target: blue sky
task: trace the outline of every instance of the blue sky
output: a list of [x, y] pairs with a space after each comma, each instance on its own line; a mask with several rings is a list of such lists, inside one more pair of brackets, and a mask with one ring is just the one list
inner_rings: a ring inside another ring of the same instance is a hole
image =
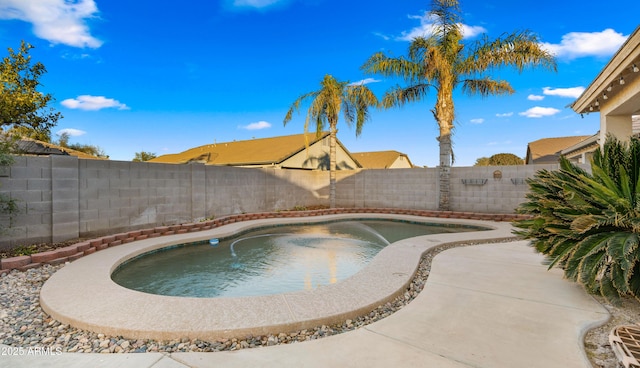
[[[425, 16], [431, 1], [243, 0], [185, 0], [181, 2], [158, 0], [0, 0], [0, 45], [3, 57], [8, 47], [18, 48], [21, 39], [35, 46], [30, 55], [47, 67], [41, 91], [53, 94], [57, 101], [52, 106], [64, 115], [52, 133], [70, 132], [70, 142], [97, 145], [113, 159], [129, 161], [141, 150], [160, 154], [175, 153], [203, 144], [303, 133], [304, 113], [297, 116], [284, 128], [282, 121], [291, 103], [301, 94], [315, 90], [326, 73], [342, 81], [365, 81], [380, 96], [390, 87], [403, 81], [363, 74], [359, 67], [375, 52], [382, 51], [397, 56], [405, 55], [411, 38], [429, 31], [429, 21]], [[480, 98], [456, 94], [455, 166], [472, 166], [479, 157], [508, 152], [524, 157], [528, 142], [547, 137], [595, 134], [600, 125], [597, 113], [582, 118], [567, 107], [595, 77], [638, 24], [640, 2], [627, 0], [606, 3], [590, 1], [553, 1], [461, 0], [466, 39], [476, 41], [485, 32], [491, 39], [514, 31], [530, 30], [538, 34], [544, 44], [558, 56], [558, 73], [530, 69], [521, 74], [509, 69], [498, 70], [493, 76], [509, 80], [517, 92], [511, 96]], [[397, 150], [407, 154], [415, 165], [434, 167], [438, 163], [437, 126], [430, 111], [435, 101], [435, 92], [422, 102], [392, 110], [374, 110], [360, 137], [341, 120], [338, 137], [350, 151]]]

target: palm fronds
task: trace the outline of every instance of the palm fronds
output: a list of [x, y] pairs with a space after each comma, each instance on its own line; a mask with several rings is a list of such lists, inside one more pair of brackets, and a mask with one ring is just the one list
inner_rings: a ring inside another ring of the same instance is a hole
[[470, 95], [474, 95], [477, 94], [486, 97], [492, 95], [496, 95], [513, 94], [515, 91], [509, 82], [500, 80], [494, 80], [489, 77], [487, 77], [480, 79], [468, 79], [463, 81], [462, 91]]
[[[334, 209], [336, 201], [335, 195], [336, 187], [336, 139], [338, 119], [341, 111], [347, 124], [352, 125], [355, 121], [356, 127], [356, 135], [360, 135], [363, 126], [369, 117], [369, 107], [378, 106], [378, 100], [371, 90], [363, 84], [350, 84], [346, 82], [340, 82], [330, 75], [326, 75], [320, 83], [321, 87], [319, 90], [303, 94], [294, 101], [287, 112], [283, 121], [284, 125], [291, 121], [294, 112], [299, 110], [303, 103], [309, 103], [304, 125], [304, 133], [308, 132], [310, 122], [314, 122], [316, 127], [316, 136], [320, 136], [327, 125], [329, 126], [329, 155], [330, 161], [329, 165], [330, 177], [330, 207]], [[308, 147], [308, 140], [304, 143]]]
[[462, 64], [462, 68], [463, 72], [469, 74], [488, 71], [487, 70], [508, 66], [516, 68], [520, 73], [527, 67], [541, 67], [549, 70], [556, 71], [557, 67], [554, 56], [546, 50], [540, 46], [540, 41], [537, 35], [528, 31], [507, 34], [492, 40], [485, 35], [471, 47], [466, 59]]

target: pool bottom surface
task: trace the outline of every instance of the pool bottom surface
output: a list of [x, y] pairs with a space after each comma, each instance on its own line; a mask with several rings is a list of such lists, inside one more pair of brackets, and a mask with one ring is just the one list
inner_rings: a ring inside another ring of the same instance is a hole
[[206, 340], [275, 334], [334, 324], [363, 315], [404, 293], [411, 280], [424, 252], [440, 245], [448, 243], [512, 238], [510, 223], [469, 220], [450, 220], [404, 215], [376, 215], [370, 217], [441, 223], [450, 223], [484, 227], [491, 230], [429, 235], [402, 240], [386, 247], [361, 271], [341, 282], [312, 290], [265, 296], [229, 298], [201, 298], [162, 296], [144, 293], [124, 288], [111, 280], [111, 274], [122, 263], [139, 255], [175, 244], [227, 237], [256, 227], [296, 223], [321, 222], [366, 217], [365, 214], [339, 214], [305, 218], [271, 219], [240, 222], [204, 231], [142, 240], [106, 249], [70, 263], [57, 272], [43, 285], [40, 296], [40, 304], [44, 311], [60, 322], [85, 330], [132, 339], [147, 339], [164, 340], [185, 338]]
[[471, 228], [385, 220], [362, 220], [270, 227], [248, 232], [241, 235], [210, 243], [183, 245], [142, 255], [124, 263], [112, 275], [112, 279], [121, 286], [152, 294], [189, 297], [237, 297], [267, 295], [315, 289], [320, 286], [334, 284], [353, 275], [365, 267], [378, 252], [390, 243], [411, 237], [449, 232], [471, 231]]

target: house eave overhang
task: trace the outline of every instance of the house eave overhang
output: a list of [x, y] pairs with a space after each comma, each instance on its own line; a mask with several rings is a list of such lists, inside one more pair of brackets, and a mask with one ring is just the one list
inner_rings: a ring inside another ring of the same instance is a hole
[[559, 152], [561, 155], [565, 156], [576, 152], [581, 151], [587, 148], [594, 147], [598, 146], [599, 133], [598, 133], [578, 143], [564, 149]]
[[[628, 38], [605, 67], [579, 97], [570, 106], [576, 113], [583, 114], [600, 111], [598, 107], [603, 101], [604, 92], [610, 97], [621, 90], [619, 81], [622, 76], [627, 84], [636, 78], [640, 78], [640, 72], [634, 72], [632, 68], [634, 64], [640, 68], [640, 25]], [[611, 91], [607, 90], [611, 85]]]

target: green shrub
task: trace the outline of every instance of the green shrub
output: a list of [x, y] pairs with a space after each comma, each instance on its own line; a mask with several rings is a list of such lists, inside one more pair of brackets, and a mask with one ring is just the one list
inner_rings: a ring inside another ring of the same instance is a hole
[[40, 248], [36, 245], [30, 245], [28, 246], [20, 246], [11, 250], [13, 256], [22, 256], [34, 254], [39, 252]]
[[640, 263], [638, 246], [640, 238], [640, 140], [634, 137], [626, 144], [608, 136], [602, 151], [598, 148], [593, 157], [590, 173], [572, 164], [566, 159], [561, 159], [559, 171], [541, 170], [528, 182], [530, 188], [526, 201], [518, 209], [519, 213], [531, 215], [530, 219], [517, 221], [513, 224], [520, 229], [514, 232], [530, 240], [536, 249], [547, 256], [550, 263], [549, 268], [559, 264], [564, 270], [565, 276], [584, 285], [590, 292], [599, 293], [613, 303], [622, 295], [640, 296]]

